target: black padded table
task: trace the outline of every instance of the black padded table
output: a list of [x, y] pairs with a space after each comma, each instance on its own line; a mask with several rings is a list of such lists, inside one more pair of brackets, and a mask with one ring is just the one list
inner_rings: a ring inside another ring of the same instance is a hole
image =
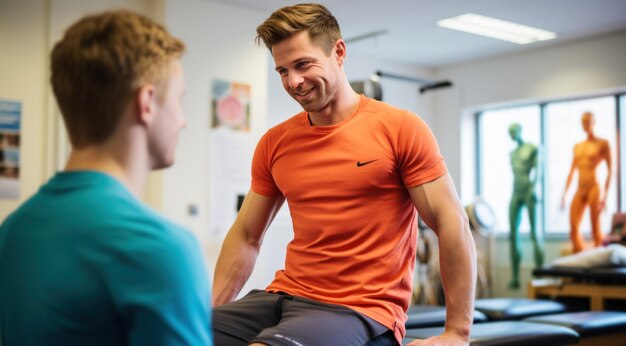
[[626, 267], [607, 267], [585, 268], [554, 267], [548, 266], [534, 269], [532, 275], [550, 278], [533, 279], [528, 288], [528, 297], [532, 299], [534, 298], [548, 296], [553, 298], [568, 297], [572, 297], [585, 298], [589, 299], [589, 306], [592, 311], [600, 311], [607, 310], [606, 305], [607, 300], [611, 299], [618, 300], [626, 300]]
[[606, 311], [588, 311], [584, 312], [567, 313], [527, 318], [523, 321], [538, 323], [543, 323], [571, 328], [577, 332], [580, 336], [582, 345], [600, 345], [607, 346], [612, 345], [621, 346], [626, 345], [626, 312]]
[[584, 268], [559, 267], [557, 266], [545, 266], [543, 267], [535, 268], [532, 272], [534, 276], [541, 277], [565, 277], [574, 279], [581, 282], [605, 284], [626, 284], [626, 267], [606, 267]]
[[[470, 345], [476, 346], [557, 346], [575, 344], [579, 341], [579, 336], [577, 332], [569, 328], [554, 325], [528, 322], [522, 321], [500, 321], [477, 324], [472, 327]], [[415, 339], [424, 339], [441, 334], [444, 330], [444, 327], [432, 327], [430, 328], [408, 329], [403, 344], [407, 344]]]
[[[445, 306], [417, 305], [409, 306], [407, 313], [408, 318], [405, 324], [406, 329], [415, 328], [421, 328], [430, 327], [445, 326], [446, 310]], [[482, 313], [475, 310], [473, 315], [474, 323], [478, 323], [487, 321], [487, 317]]]
[[489, 320], [493, 321], [516, 320], [521, 320], [528, 317], [552, 314], [561, 313], [566, 311], [566, 307], [561, 303], [549, 300], [538, 300], [522, 298], [492, 298], [488, 299], [478, 299], [475, 303], [475, 309], [486, 315]]

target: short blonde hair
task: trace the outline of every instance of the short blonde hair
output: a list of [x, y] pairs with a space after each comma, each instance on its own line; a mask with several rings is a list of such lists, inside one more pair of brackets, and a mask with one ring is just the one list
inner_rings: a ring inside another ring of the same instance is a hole
[[144, 16], [128, 11], [113, 11], [84, 17], [66, 30], [63, 38], [54, 47], [51, 54], [51, 82], [53, 91], [64, 119], [72, 147], [79, 148], [104, 142], [115, 130], [120, 120], [122, 113], [139, 87], [148, 83], [157, 84], [157, 94], [163, 94], [165, 87], [164, 82], [169, 72], [169, 66], [172, 61], [181, 57], [185, 49], [184, 42], [170, 35], [164, 27]]
[[271, 52], [272, 46], [295, 34], [303, 31], [307, 31], [311, 40], [323, 49], [326, 54], [329, 55], [336, 41], [342, 38], [340, 28], [336, 19], [327, 8], [320, 4], [314, 3], [306, 3], [281, 8], [276, 11], [257, 28], [257, 32], [256, 43], [262, 41]]

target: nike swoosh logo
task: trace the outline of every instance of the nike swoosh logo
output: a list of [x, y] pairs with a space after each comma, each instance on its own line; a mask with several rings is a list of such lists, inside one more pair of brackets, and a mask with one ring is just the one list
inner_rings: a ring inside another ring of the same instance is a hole
[[376, 161], [379, 159], [375, 159], [375, 160], [368, 161], [361, 163], [359, 160], [356, 165], [357, 167], [361, 167]]

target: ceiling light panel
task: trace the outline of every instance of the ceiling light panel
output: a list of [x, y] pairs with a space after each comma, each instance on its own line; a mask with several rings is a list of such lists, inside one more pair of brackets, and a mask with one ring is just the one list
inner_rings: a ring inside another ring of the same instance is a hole
[[503, 40], [519, 44], [525, 44], [557, 38], [556, 33], [520, 24], [476, 14], [469, 13], [460, 16], [444, 19], [437, 22], [439, 26], [451, 29]]

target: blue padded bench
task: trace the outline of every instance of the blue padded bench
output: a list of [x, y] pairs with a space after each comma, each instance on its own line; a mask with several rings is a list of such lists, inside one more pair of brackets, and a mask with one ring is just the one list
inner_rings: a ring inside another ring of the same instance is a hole
[[[470, 346], [557, 346], [575, 344], [579, 341], [579, 336], [577, 332], [569, 328], [547, 324], [534, 323], [522, 321], [501, 321], [495, 322], [482, 323], [472, 326]], [[430, 328], [408, 329], [403, 342], [404, 346], [415, 339], [424, 339], [441, 334], [444, 330], [444, 327], [434, 327]]]
[[567, 327], [576, 331], [581, 337], [579, 345], [620, 346], [626, 345], [626, 312], [598, 311], [592, 311], [590, 312], [584, 312], [568, 313], [527, 318], [523, 321], [538, 323], [543, 323]]
[[490, 321], [521, 320], [528, 317], [553, 314], [566, 312], [566, 306], [558, 302], [549, 300], [535, 300], [523, 298], [491, 298], [489, 299], [478, 299], [475, 303], [475, 309], [485, 314]]
[[[432, 327], [445, 326], [446, 310], [445, 306], [419, 305], [414, 305], [409, 307], [407, 314], [408, 318], [405, 324], [406, 329]], [[487, 317], [482, 313], [475, 310], [474, 313], [474, 323], [478, 323], [487, 321]]]

